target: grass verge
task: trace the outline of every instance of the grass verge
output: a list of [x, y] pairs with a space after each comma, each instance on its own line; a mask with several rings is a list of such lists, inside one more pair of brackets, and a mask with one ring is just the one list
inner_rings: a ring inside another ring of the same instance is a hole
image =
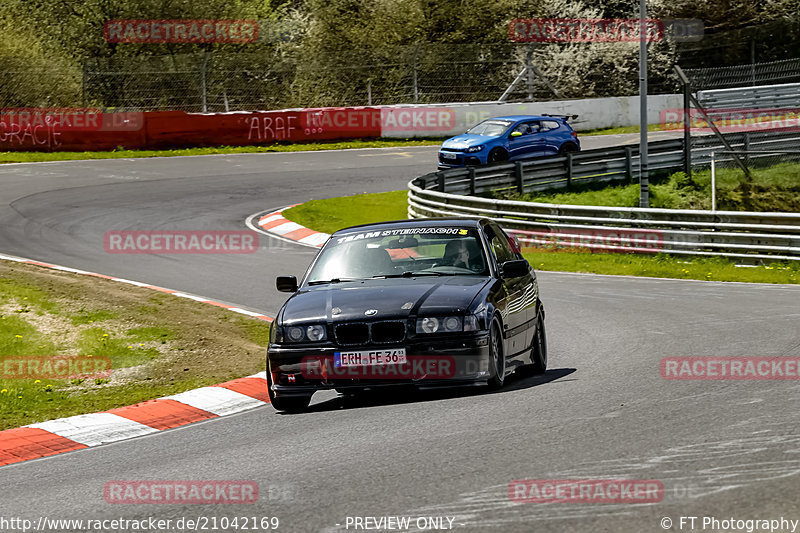
[[[751, 169], [753, 179], [747, 179], [738, 168], [722, 168], [717, 170], [716, 181], [717, 209], [736, 211], [800, 212], [800, 164], [786, 162], [768, 167]], [[639, 199], [639, 184], [631, 184], [608, 187], [601, 184], [587, 184], [569, 192], [548, 192], [519, 194], [515, 192], [496, 193], [499, 198], [547, 203], [625, 207], [637, 207]], [[711, 208], [711, 170], [696, 171], [689, 178], [682, 172], [674, 173], [666, 179], [654, 180], [650, 185], [652, 207], [675, 209], [696, 209], [707, 210]]]
[[191, 148], [168, 150], [135, 150], [119, 149], [111, 151], [63, 152], [0, 152], [0, 163], [33, 162], [96, 159], [136, 158], [186, 156], [222, 154], [289, 152], [354, 149], [365, 148], [382, 148], [438, 145], [445, 139], [379, 139], [377, 140], [357, 140], [337, 142], [327, 142], [300, 144], [276, 144], [265, 146], [230, 146]]
[[[738, 267], [732, 262], [723, 258], [689, 259], [662, 254], [652, 255], [586, 253], [561, 249], [540, 251], [527, 250], [525, 257], [539, 271], [560, 271], [705, 280], [792, 284], [800, 282], [800, 264], [795, 263], [748, 267]], [[310, 201], [282, 212], [287, 219], [315, 230], [329, 233], [353, 225], [406, 218], [406, 190], [385, 193], [367, 194]]]
[[[0, 261], [0, 430], [55, 418], [105, 410], [228, 380], [262, 371], [270, 324], [232, 313], [226, 310], [142, 288], [30, 265]], [[33, 372], [22, 376], [19, 365], [31, 369], [29, 361], [33, 358], [44, 367], [44, 362], [66, 357], [72, 360], [107, 361], [112, 373], [98, 377], [69, 377], [57, 372], [43, 375]]]

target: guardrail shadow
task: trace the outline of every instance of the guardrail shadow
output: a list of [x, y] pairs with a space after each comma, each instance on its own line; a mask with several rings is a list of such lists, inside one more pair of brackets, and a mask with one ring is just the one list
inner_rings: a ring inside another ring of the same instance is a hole
[[575, 372], [576, 368], [557, 368], [548, 370], [543, 374], [530, 377], [519, 377], [513, 374], [507, 378], [507, 383], [502, 389], [495, 391], [487, 391], [486, 385], [472, 385], [448, 388], [424, 389], [420, 390], [412, 385], [407, 386], [401, 385], [385, 389], [377, 389], [353, 395], [342, 395], [310, 406], [305, 412], [321, 412], [337, 410], [415, 403], [429, 402], [461, 397], [465, 397], [489, 394], [501, 394], [513, 391], [521, 390], [547, 384], [561, 379]]

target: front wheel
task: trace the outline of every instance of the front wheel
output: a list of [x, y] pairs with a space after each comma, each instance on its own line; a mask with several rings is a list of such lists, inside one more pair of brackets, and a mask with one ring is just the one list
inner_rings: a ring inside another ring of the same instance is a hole
[[546, 333], [543, 316], [540, 314], [537, 320], [537, 330], [532, 342], [531, 354], [532, 363], [522, 368], [522, 374], [526, 376], [538, 375], [542, 374], [546, 371], [548, 359], [547, 356], [547, 348]]
[[489, 379], [488, 384], [491, 390], [496, 390], [503, 387], [505, 380], [505, 369], [506, 369], [501, 330], [497, 321], [493, 321], [490, 333], [489, 345], [490, 351], [490, 364], [493, 368], [493, 376]]
[[508, 160], [508, 154], [503, 149], [499, 148], [493, 148], [487, 157], [487, 163], [491, 164]]

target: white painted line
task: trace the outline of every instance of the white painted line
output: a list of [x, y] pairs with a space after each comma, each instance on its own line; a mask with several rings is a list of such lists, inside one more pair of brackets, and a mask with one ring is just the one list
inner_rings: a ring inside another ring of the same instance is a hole
[[200, 302], [207, 302], [211, 300], [209, 300], [205, 298], [185, 293], [178, 292], [174, 292], [173, 295], [178, 297], [185, 298]]
[[266, 372], [267, 371], [263, 371], [258, 373], [247, 377], [252, 378], [258, 378], [266, 380], [267, 379]]
[[286, 223], [277, 226], [269, 229], [268, 231], [273, 232], [279, 235], [284, 235], [292, 231], [299, 229], [305, 229], [304, 227], [296, 223], [287, 221]]
[[33, 424], [25, 427], [42, 429], [60, 436], [87, 446], [95, 446], [140, 436], [160, 431], [157, 429], [111, 413], [100, 412], [75, 416]]
[[2, 259], [17, 262], [28, 262], [29, 260], [12, 256], [9, 256], [0, 254], [0, 259]]
[[146, 283], [138, 282], [121, 278], [114, 278], [111, 280], [115, 281], [129, 284], [141, 287], [149, 287], [150, 285]]
[[261, 313], [250, 311], [240, 308], [236, 307], [228, 308], [228, 310], [231, 311], [250, 316], [257, 317], [266, 316]]
[[162, 399], [171, 399], [202, 410], [221, 416], [227, 415], [265, 405], [265, 402], [258, 400], [246, 395], [221, 387], [210, 386], [192, 390], [172, 396], [168, 396]]

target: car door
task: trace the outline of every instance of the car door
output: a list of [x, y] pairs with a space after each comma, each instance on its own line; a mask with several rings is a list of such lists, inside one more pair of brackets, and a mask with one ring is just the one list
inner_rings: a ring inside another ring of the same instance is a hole
[[[516, 355], [528, 348], [527, 337], [527, 318], [528, 310], [525, 304], [525, 290], [529, 283], [530, 275], [517, 278], [500, 278], [506, 295], [506, 306], [502, 313], [505, 343], [505, 352], [508, 359], [512, 358]], [[518, 259], [509, 244], [508, 236], [496, 224], [491, 224], [484, 227], [490, 251], [498, 266], [498, 271], [504, 262]]]
[[564, 140], [564, 136], [560, 130], [561, 126], [557, 121], [551, 120], [543, 120], [541, 123], [541, 134], [543, 155], [557, 155], [561, 144]]
[[546, 136], [542, 133], [540, 121], [528, 121], [529, 132], [526, 137], [527, 143], [526, 158], [532, 158], [539, 157], [547, 155], [546, 142]]
[[528, 132], [529, 126], [527, 122], [522, 122], [513, 127], [508, 134], [509, 138], [508, 143], [508, 151], [510, 160], [525, 158], [527, 156], [530, 149], [530, 136]]

